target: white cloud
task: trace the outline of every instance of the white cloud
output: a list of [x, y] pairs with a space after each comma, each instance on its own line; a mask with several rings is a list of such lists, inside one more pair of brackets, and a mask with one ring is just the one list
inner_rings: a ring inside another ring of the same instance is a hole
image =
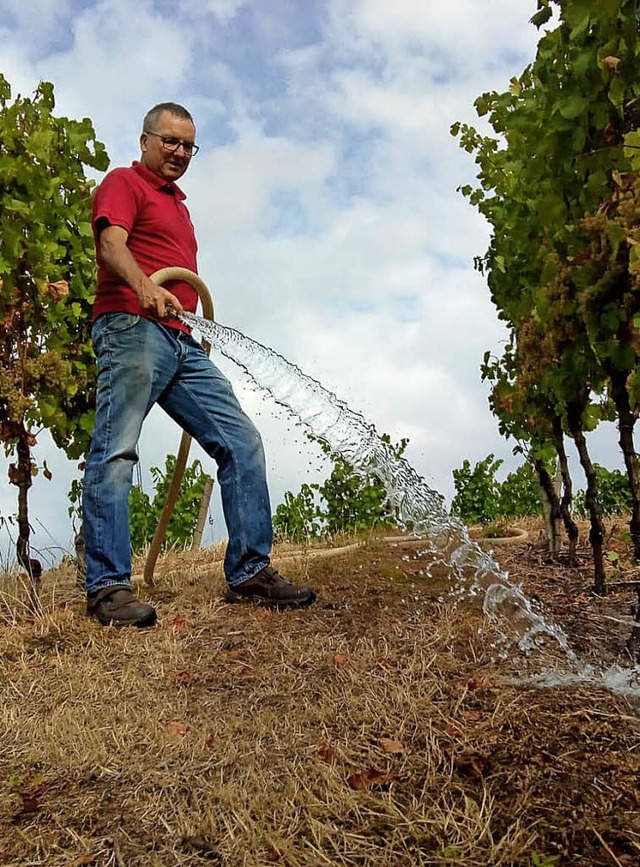
[[[486, 89], [501, 88], [532, 59], [538, 35], [528, 23], [536, 2], [453, 0], [444, 5], [415, 0], [309, 0], [309, 4], [268, 4], [254, 0], [188, 0], [177, 7], [148, 1], [90, 0], [81, 3], [10, 0], [0, 35], [0, 67], [17, 91], [29, 92], [41, 77], [55, 82], [59, 113], [91, 117], [116, 166], [136, 158], [141, 117], [153, 103], [173, 98], [193, 110], [201, 149], [183, 181], [200, 243], [200, 270], [211, 289], [218, 318], [279, 351], [397, 440], [409, 435], [408, 457], [432, 485], [451, 496], [451, 470], [467, 458], [473, 462], [492, 452], [508, 458], [512, 446], [498, 438], [478, 369], [484, 349], [496, 349], [505, 335], [471, 259], [486, 249], [488, 228], [455, 189], [474, 177], [473, 161], [448, 133], [454, 119], [474, 120], [473, 99]], [[286, 491], [326, 472], [326, 465], [283, 411], [262, 400], [230, 363], [221, 361], [248, 412], [255, 417], [265, 439], [274, 507]], [[55, 475], [51, 486], [38, 477], [32, 499], [36, 544], [70, 546], [70, 525], [65, 519], [68, 484], [76, 469], [46, 447]], [[145, 471], [177, 448], [179, 433], [160, 411], [152, 412], [141, 441], [141, 461]], [[0, 512], [15, 512], [14, 490], [0, 490]], [[38, 50], [31, 38], [36, 11]]]
[[345, 34], [361, 45], [367, 43], [389, 50], [393, 49], [409, 53], [425, 46], [433, 47], [441, 58], [454, 58], [459, 62], [457, 67], [444, 65], [440, 73], [454, 75], [462, 68], [473, 66], [484, 68], [496, 62], [501, 54], [519, 51], [531, 51], [537, 41], [529, 28], [523, 27], [524, 16], [533, 14], [536, 10], [535, 3], [515, 4], [506, 0], [493, 0], [490, 7], [472, 0], [451, 0], [444, 4], [425, 3], [420, 0], [332, 0], [331, 5], [335, 32]]
[[223, 22], [227, 22], [231, 20], [243, 6], [247, 5], [248, 0], [207, 0], [203, 3], [198, 0], [196, 0], [196, 5], [203, 7], [212, 12]]
[[241, 138], [231, 146], [218, 148], [203, 154], [201, 159], [194, 165], [188, 183], [191, 190], [190, 206], [193, 213], [197, 213], [198, 234], [206, 247], [211, 237], [214, 243], [226, 243], [225, 235], [251, 235], [263, 227], [272, 194], [282, 190], [297, 191], [306, 202], [312, 202], [316, 191], [334, 170], [335, 156], [330, 145], [303, 146], [285, 138], [251, 135]]

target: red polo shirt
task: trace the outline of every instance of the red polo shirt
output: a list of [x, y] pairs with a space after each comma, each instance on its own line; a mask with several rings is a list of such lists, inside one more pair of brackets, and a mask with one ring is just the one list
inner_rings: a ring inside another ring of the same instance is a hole
[[[175, 183], [165, 181], [140, 162], [134, 162], [130, 168], [118, 168], [108, 173], [97, 189], [93, 199], [93, 221], [98, 263], [98, 284], [93, 309], [94, 319], [106, 312], [125, 312], [153, 318], [148, 311], [143, 310], [134, 291], [113, 274], [106, 266], [100, 255], [96, 226], [97, 220], [106, 219], [109, 224], [122, 227], [128, 234], [127, 245], [139, 266], [147, 276], [164, 267], [177, 266], [197, 272], [197, 245], [194, 229], [184, 200], [186, 196]], [[197, 292], [188, 283], [173, 281], [164, 285], [179, 299], [186, 310], [195, 312], [198, 300]], [[164, 323], [188, 332], [188, 328], [176, 320], [169, 320]]]

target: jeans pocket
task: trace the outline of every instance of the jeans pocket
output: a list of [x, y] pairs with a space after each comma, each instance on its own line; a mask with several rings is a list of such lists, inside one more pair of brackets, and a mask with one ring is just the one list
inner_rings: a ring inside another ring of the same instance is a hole
[[115, 335], [122, 334], [134, 328], [139, 322], [141, 318], [139, 315], [128, 313], [105, 313], [98, 318], [93, 325], [92, 330], [92, 340], [95, 352], [99, 354], [101, 345], [111, 335]]

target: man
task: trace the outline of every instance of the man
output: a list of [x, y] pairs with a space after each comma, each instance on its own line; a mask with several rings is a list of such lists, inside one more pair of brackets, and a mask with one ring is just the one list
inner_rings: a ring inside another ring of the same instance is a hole
[[98, 365], [96, 420], [83, 486], [83, 521], [85, 538], [87, 613], [105, 624], [149, 626], [156, 622], [155, 608], [138, 600], [130, 588], [131, 562], [128, 501], [141, 426], [152, 406], [157, 403], [217, 461], [222, 502], [229, 538], [224, 562], [229, 601], [249, 601], [277, 608], [309, 605], [315, 598], [312, 588], [290, 584], [269, 564], [272, 526], [262, 444], [258, 432], [242, 410], [229, 383], [178, 319], [171, 317], [171, 311], [196, 310], [197, 293], [189, 284], [178, 282], [160, 288], [148, 276], [163, 267], [178, 266], [196, 271], [197, 242], [181, 189], [177, 185], [197, 151], [193, 119], [187, 110], [175, 103], [162, 103], [149, 110], [140, 139], [141, 161], [109, 172], [94, 195], [93, 219], [98, 265], [98, 277], [92, 337]]

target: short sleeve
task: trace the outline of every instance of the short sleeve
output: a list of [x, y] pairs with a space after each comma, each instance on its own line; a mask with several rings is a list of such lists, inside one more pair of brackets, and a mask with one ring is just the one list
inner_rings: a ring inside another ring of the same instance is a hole
[[140, 205], [140, 192], [131, 171], [124, 169], [116, 169], [108, 174], [100, 184], [93, 198], [93, 224], [96, 228], [98, 221], [107, 221], [111, 225], [120, 226], [129, 234], [133, 228]]

